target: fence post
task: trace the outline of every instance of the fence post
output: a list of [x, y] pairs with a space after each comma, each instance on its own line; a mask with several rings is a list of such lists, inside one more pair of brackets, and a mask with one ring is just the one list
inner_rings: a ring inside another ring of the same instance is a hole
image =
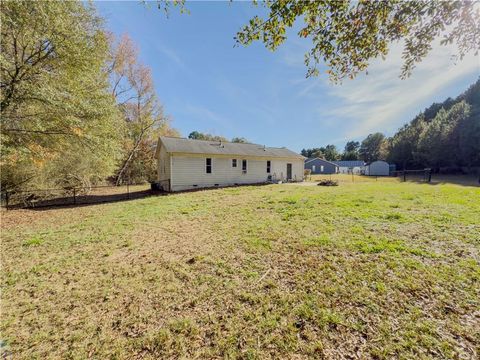
[[432, 172], [430, 168], [427, 170], [428, 182], [429, 183], [431, 182]]
[[9, 195], [8, 191], [5, 191], [5, 198], [6, 206], [6, 210], [8, 210], [9, 204]]
[[73, 204], [76, 205], [76, 190], [74, 186], [73, 191]]
[[404, 169], [403, 174], [403, 181], [406, 182], [406, 172]]

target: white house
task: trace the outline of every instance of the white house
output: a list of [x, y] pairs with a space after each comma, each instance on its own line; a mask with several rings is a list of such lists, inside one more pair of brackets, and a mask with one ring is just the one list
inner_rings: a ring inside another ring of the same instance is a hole
[[278, 148], [266, 147], [262, 145], [186, 139], [161, 136], [158, 141], [156, 152], [157, 166], [157, 180], [161, 188], [166, 191], [179, 191], [191, 189], [247, 184], [264, 183], [270, 181], [303, 181], [304, 165], [304, 157], [286, 148]]
[[375, 161], [365, 166], [365, 175], [370, 176], [389, 176], [390, 172], [390, 166], [387, 162], [379, 160], [380, 161]]

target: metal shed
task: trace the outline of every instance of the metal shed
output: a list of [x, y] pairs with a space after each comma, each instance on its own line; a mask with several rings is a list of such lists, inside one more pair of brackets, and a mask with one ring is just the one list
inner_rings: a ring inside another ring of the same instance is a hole
[[387, 162], [379, 160], [380, 161], [375, 161], [367, 165], [365, 169], [365, 175], [370, 176], [389, 176], [390, 172], [390, 166]]

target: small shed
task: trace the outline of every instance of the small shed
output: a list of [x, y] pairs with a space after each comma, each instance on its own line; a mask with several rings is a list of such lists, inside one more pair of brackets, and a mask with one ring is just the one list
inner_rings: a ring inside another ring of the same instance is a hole
[[370, 176], [389, 176], [390, 174], [390, 166], [387, 162], [379, 160], [373, 162], [369, 164], [365, 167], [365, 175]]
[[334, 174], [338, 172], [338, 166], [333, 163], [321, 158], [310, 158], [305, 161], [305, 169], [309, 169], [311, 170], [311, 174]]

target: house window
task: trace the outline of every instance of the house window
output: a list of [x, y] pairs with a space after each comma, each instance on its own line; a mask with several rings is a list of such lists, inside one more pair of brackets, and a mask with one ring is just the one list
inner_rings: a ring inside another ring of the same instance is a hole
[[242, 161], [242, 171], [243, 173], [247, 173], [247, 161], [248, 160], [244, 159]]
[[212, 173], [212, 159], [210, 158], [206, 158], [206, 173]]
[[324, 166], [322, 164], [320, 167], [321, 169], [320, 170], [323, 174], [324, 170]]
[[312, 172], [315, 173], [316, 171], [316, 166], [314, 165], [312, 165]]
[[232, 159], [232, 167], [237, 167], [237, 159]]
[[270, 173], [271, 171], [271, 161], [267, 161], [267, 173]]

